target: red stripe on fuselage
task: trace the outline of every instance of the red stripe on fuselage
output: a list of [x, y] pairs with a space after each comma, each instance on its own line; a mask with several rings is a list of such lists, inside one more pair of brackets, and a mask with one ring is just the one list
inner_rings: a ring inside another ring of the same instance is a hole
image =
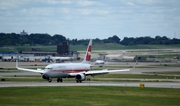
[[52, 70], [49, 72], [59, 72], [68, 73], [72, 73], [85, 72], [90, 71], [88, 70]]

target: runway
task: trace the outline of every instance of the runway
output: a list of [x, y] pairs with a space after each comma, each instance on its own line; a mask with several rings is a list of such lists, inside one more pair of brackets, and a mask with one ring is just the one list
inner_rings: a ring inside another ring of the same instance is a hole
[[50, 83], [46, 82], [0, 82], [0, 87], [30, 87], [47, 86], [112, 86], [129, 87], [138, 87], [141, 85], [139, 84], [144, 84], [146, 88], [147, 87], [162, 88], [180, 88], [180, 82], [107, 82], [91, 81], [84, 81], [83, 83], [69, 82], [58, 83], [54, 82]]

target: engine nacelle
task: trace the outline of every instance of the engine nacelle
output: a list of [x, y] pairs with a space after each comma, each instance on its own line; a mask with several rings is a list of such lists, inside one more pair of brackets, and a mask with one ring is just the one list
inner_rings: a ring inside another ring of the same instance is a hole
[[49, 79], [46, 75], [42, 75], [42, 79], [47, 80]]
[[43, 79], [49, 82], [52, 82], [52, 79], [49, 77], [43, 74], [42, 76], [42, 80]]
[[77, 77], [75, 77], [77, 81], [84, 81], [86, 79], [86, 75], [82, 73], [77, 75], [75, 76]]

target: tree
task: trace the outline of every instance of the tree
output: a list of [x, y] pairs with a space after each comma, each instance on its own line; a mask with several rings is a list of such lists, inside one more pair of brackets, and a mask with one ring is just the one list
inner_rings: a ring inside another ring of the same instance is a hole
[[120, 44], [125, 45], [134, 45], [135, 43], [135, 38], [131, 37], [132, 38], [125, 37], [124, 38], [120, 43]]
[[52, 36], [51, 40], [52, 44], [57, 45], [61, 43], [62, 42], [66, 41], [66, 38], [62, 35], [54, 34], [56, 35]]
[[109, 40], [116, 43], [120, 43], [120, 38], [118, 36], [114, 35], [113, 37], [109, 37], [108, 40]]
[[94, 41], [92, 42], [97, 43], [103, 43], [101, 42], [103, 41], [98, 38], [92, 40]]

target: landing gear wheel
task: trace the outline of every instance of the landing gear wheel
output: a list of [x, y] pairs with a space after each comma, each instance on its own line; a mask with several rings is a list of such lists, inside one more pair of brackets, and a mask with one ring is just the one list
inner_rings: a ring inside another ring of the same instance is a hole
[[52, 82], [52, 79], [50, 78], [49, 77], [48, 82]]
[[63, 82], [62, 78], [57, 78], [57, 82], [60, 83], [58, 82]]
[[63, 82], [63, 80], [64, 79], [60, 78], [60, 82]]
[[75, 81], [78, 83], [82, 83], [82, 81], [78, 80]]

